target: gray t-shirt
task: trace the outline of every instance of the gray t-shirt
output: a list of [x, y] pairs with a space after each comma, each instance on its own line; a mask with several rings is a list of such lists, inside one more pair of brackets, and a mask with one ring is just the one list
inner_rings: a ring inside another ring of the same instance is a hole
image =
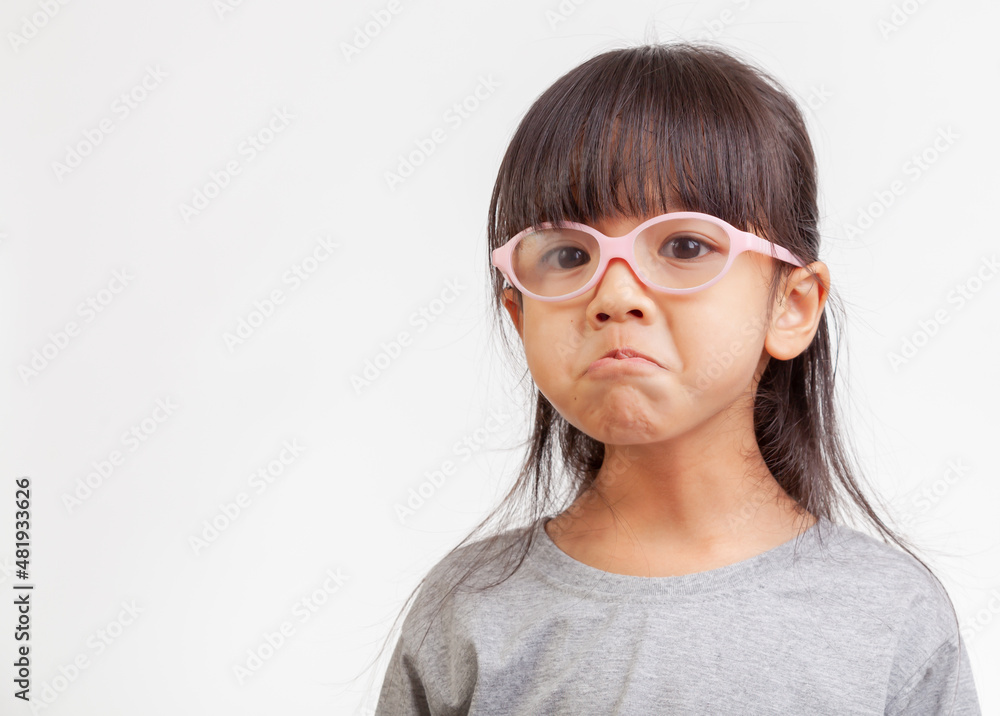
[[[909, 554], [854, 529], [822, 518], [802, 535], [754, 557], [717, 569], [674, 577], [645, 577], [608, 573], [578, 561], [561, 551], [543, 529], [544, 517], [529, 527], [503, 533], [504, 544], [533, 535], [530, 551], [514, 576], [484, 592], [455, 591], [425, 634], [427, 612], [450, 583], [445, 570], [466, 564], [478, 543], [467, 545], [436, 564], [408, 612], [381, 688], [376, 716], [528, 715], [793, 714], [980, 715], [980, 709], [968, 657], [945, 592]], [[478, 573], [472, 584], [479, 585], [508, 572], [498, 565]]]

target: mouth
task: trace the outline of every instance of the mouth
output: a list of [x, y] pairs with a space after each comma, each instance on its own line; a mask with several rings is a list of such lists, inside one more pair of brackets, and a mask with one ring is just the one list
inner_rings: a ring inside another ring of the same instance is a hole
[[660, 366], [653, 358], [630, 347], [626, 346], [613, 349], [604, 354], [600, 359], [612, 358], [618, 360], [625, 360], [631, 358], [639, 358]]
[[637, 370], [656, 368], [664, 368], [655, 360], [649, 356], [628, 346], [613, 348], [592, 363], [586, 372], [591, 373], [605, 373], [610, 371], [611, 374], [617, 375], [623, 372], [631, 372]]

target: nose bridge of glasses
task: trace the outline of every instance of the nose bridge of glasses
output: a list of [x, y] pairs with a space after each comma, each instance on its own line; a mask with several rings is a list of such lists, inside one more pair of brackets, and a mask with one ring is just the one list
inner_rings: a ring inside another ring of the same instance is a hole
[[600, 250], [604, 261], [609, 262], [616, 258], [624, 259], [626, 263], [630, 262], [633, 247], [635, 240], [638, 235], [636, 230], [624, 235], [615, 237], [609, 237], [603, 234], [600, 238]]
[[623, 266], [627, 273], [631, 274], [632, 281], [644, 283], [639, 273], [632, 251], [637, 232], [633, 231], [626, 235], [615, 237], [603, 237], [601, 243], [601, 263], [604, 268], [597, 280], [602, 284], [606, 275], [616, 262]]
[[604, 279], [604, 275], [611, 267], [613, 262], [617, 260], [626, 265], [634, 276], [634, 280], [641, 281], [634, 259], [633, 247], [639, 232], [637, 227], [624, 235], [613, 237], [601, 235], [600, 240], [601, 262], [604, 266], [600, 280]]

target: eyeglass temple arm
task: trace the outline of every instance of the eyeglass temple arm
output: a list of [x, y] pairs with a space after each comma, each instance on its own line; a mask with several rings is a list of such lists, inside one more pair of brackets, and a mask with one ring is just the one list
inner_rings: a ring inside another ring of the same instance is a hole
[[506, 245], [494, 249], [491, 253], [492, 265], [499, 270], [507, 285], [513, 287], [514, 285], [503, 266], [505, 262], [504, 259], [506, 254], [510, 253]]
[[778, 246], [751, 233], [744, 232], [744, 236], [747, 242], [748, 248], [759, 253], [778, 258], [799, 267], [804, 267], [804, 264], [800, 261], [784, 247]]

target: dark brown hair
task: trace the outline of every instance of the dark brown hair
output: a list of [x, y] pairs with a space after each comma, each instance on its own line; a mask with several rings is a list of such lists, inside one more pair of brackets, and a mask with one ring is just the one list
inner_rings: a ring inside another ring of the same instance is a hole
[[[548, 220], [587, 221], [611, 215], [643, 217], [666, 212], [668, 201], [687, 210], [712, 214], [744, 230], [754, 230], [808, 264], [819, 259], [820, 242], [815, 157], [802, 115], [793, 99], [767, 74], [715, 45], [670, 42], [605, 51], [566, 73], [536, 99], [515, 131], [500, 166], [489, 208], [488, 247], [491, 252], [525, 227]], [[835, 372], [826, 307], [813, 340], [806, 350], [791, 360], [770, 360], [758, 386], [753, 409], [755, 435], [765, 463], [781, 487], [804, 510], [839, 524], [854, 511], [933, 573], [907, 542], [883, 522], [864, 494], [874, 491], [862, 483], [835, 416]], [[433, 593], [438, 604], [489, 562], [504, 563], [502, 575], [479, 586], [484, 589], [504, 581], [518, 569], [531, 545], [531, 531], [524, 529], [522, 539], [499, 541], [506, 527], [532, 524], [544, 516], [561, 512], [592, 485], [604, 461], [604, 445], [567, 423], [536, 388], [533, 393], [533, 430], [517, 481], [501, 502], [448, 556], [463, 548], [469, 566], [452, 580], [447, 594]], [[494, 325], [515, 365], [521, 348], [512, 341], [501, 295], [506, 283], [500, 272], [487, 265], [492, 279]], [[777, 260], [768, 304], [772, 306], [793, 266]], [[567, 489], [552, 466], [557, 456], [569, 481]], [[831, 291], [827, 305], [843, 314], [838, 297]]]

